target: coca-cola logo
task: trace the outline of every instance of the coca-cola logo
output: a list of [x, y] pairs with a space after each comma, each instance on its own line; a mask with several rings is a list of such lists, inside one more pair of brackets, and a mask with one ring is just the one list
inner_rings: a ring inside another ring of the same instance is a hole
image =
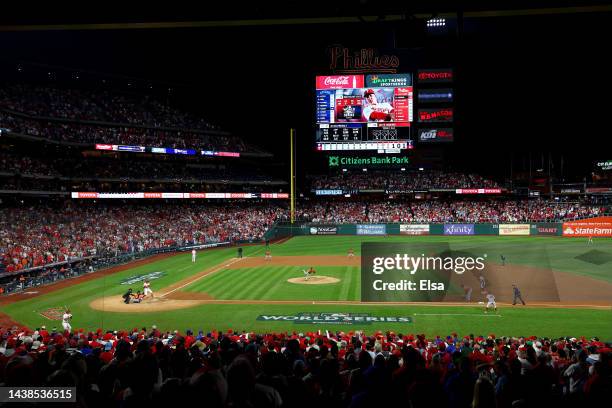
[[340, 76], [338, 77], [329, 77], [325, 78], [324, 83], [324, 84], [329, 86], [332, 85], [336, 86], [339, 85], [344, 85], [348, 86], [349, 84], [349, 76]]

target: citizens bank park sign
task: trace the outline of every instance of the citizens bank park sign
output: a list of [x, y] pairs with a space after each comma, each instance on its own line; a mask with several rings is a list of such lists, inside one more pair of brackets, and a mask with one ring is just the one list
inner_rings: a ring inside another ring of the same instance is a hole
[[329, 167], [334, 167], [341, 166], [345, 167], [364, 166], [377, 167], [382, 166], [405, 165], [409, 164], [409, 157], [405, 156], [397, 157], [378, 157], [374, 156], [366, 157], [351, 157], [329, 156], [328, 159], [328, 163]]

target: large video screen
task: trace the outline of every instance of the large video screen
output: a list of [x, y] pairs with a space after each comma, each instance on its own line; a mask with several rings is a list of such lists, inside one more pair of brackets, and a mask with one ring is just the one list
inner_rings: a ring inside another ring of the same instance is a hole
[[371, 74], [367, 75], [316, 76], [316, 104], [317, 150], [396, 150], [407, 149], [409, 145], [409, 128], [413, 118], [413, 90], [411, 74]]

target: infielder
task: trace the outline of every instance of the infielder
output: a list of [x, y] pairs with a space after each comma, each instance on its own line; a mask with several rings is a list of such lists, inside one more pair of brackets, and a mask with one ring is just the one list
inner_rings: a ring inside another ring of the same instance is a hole
[[346, 255], [350, 258], [354, 257], [355, 256], [353, 248], [350, 248], [348, 251], [348, 255]]
[[485, 279], [483, 275], [480, 275], [479, 279], [480, 285], [481, 293], [486, 293], [486, 283]]
[[266, 250], [264, 260], [272, 260], [271, 252], [270, 250]]
[[150, 286], [151, 286], [149, 281], [147, 280], [145, 280], [143, 284], [143, 289], [144, 295], [145, 297], [151, 295], [149, 296], [154, 297], [153, 292]]
[[463, 284], [460, 286], [463, 288], [464, 292], [464, 297], [466, 302], [470, 302], [471, 301], [472, 289], [471, 287], [468, 287]]
[[192, 263], [195, 263], [196, 261], [196, 256], [197, 252], [195, 248], [193, 249], [192, 250]]
[[72, 328], [70, 322], [70, 321], [72, 318], [72, 314], [70, 313], [70, 309], [66, 309], [65, 313], [63, 315], [62, 319], [62, 323], [64, 331], [66, 331], [71, 332]]
[[497, 311], [497, 309], [495, 301], [495, 296], [492, 294], [490, 293], [486, 295], [487, 301], [487, 303], [485, 308], [485, 312], [486, 314], [489, 308], [489, 307], [493, 307], [494, 311]]
[[506, 259], [504, 255], [500, 255], [501, 260], [502, 264], [502, 266], [505, 266], [505, 263]]
[[518, 287], [514, 284], [512, 285], [513, 289], [513, 305], [516, 305], [517, 299], [521, 301], [524, 306], [526, 304], [522, 298], [521, 293]]

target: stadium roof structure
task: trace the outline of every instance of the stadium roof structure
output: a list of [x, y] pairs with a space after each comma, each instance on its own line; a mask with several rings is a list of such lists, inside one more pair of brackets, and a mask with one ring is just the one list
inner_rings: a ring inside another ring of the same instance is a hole
[[503, 0], [494, 2], [476, 1], [459, 3], [441, 0], [397, 2], [366, 0], [352, 1], [347, 0], [335, 1], [314, 0], [307, 2], [290, 1], [248, 2], [237, 8], [221, 4], [206, 4], [205, 10], [197, 10], [174, 7], [164, 3], [162, 8], [152, 4], [137, 8], [121, 7], [121, 11], [108, 7], [81, 9], [64, 9], [56, 5], [29, 8], [23, 13], [3, 13], [0, 17], [0, 31], [62, 30], [139, 29], [215, 27], [341, 23], [354, 23], [366, 21], [393, 21], [408, 18], [452, 17], [460, 13], [465, 17], [500, 17], [584, 13], [612, 12], [612, 4], [608, 1], [595, 0], [585, 1]]

